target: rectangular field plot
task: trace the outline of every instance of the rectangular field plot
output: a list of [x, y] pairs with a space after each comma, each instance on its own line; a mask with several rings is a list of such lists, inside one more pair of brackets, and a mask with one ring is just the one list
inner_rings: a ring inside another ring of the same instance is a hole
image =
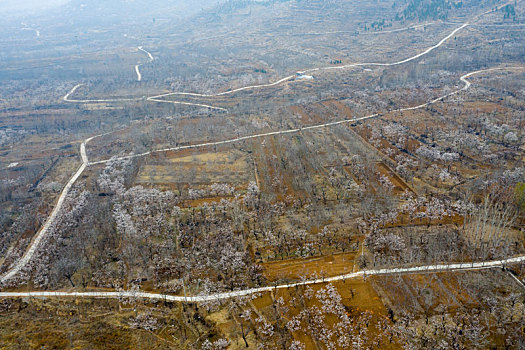
[[349, 253], [337, 254], [325, 256], [306, 259], [295, 259], [263, 263], [264, 273], [268, 280], [273, 281], [281, 279], [299, 279], [303, 276], [308, 277], [315, 275], [323, 277], [335, 276], [341, 274], [349, 273], [353, 271], [354, 261], [356, 253]]
[[136, 179], [136, 184], [150, 184], [167, 188], [172, 188], [177, 189], [189, 187], [197, 188], [215, 183], [226, 183], [238, 188], [241, 187], [246, 187], [249, 182], [254, 180], [255, 177], [252, 163], [246, 154], [237, 150], [224, 150], [226, 151], [196, 153], [192, 154], [174, 155], [167, 158], [155, 160], [150, 159], [142, 165]]

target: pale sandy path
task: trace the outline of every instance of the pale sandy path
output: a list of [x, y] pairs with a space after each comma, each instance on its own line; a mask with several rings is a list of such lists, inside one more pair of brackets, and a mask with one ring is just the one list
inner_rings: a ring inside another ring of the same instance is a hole
[[86, 144], [95, 138], [105, 135], [104, 133], [100, 135], [92, 136], [80, 144], [80, 153], [82, 164], [70, 179], [62, 191], [53, 210], [43, 225], [32, 240], [28, 248], [22, 257], [13, 265], [10, 268], [7, 272], [0, 277], [0, 285], [6, 282], [17, 275], [30, 261], [39, 247], [42, 240], [49, 234], [50, 228], [56, 219], [71, 188], [84, 171], [88, 165], [88, 159], [86, 151]]
[[117, 292], [70, 292], [48, 291], [16, 292], [0, 292], [0, 298], [31, 297], [76, 298], [138, 298], [179, 302], [201, 302], [221, 300], [250, 295], [280, 289], [286, 289], [301, 286], [342, 281], [349, 279], [360, 278], [366, 278], [367, 276], [388, 275], [394, 275], [416, 273], [431, 273], [449, 271], [462, 271], [486, 269], [500, 267], [525, 261], [525, 256], [512, 257], [514, 258], [473, 263], [442, 264], [403, 268], [383, 269], [360, 271], [353, 273], [336, 276], [285, 284], [220, 293], [206, 295], [188, 296], [178, 296], [156, 293], [123, 291]]
[[[142, 79], [142, 75], [140, 71], [140, 67], [145, 64], [137, 64], [136, 66], [135, 64], [135, 69], [137, 76], [137, 81], [141, 81]], [[154, 60], [154, 58], [151, 53], [144, 49], [143, 48], [142, 46], [139, 46], [138, 49], [148, 55], [149, 61], [149, 62], [153, 62]]]

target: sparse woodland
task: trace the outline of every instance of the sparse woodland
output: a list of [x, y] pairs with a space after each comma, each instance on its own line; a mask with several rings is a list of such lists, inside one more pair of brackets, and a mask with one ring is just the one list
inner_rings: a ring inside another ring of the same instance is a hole
[[[86, 145], [89, 163], [65, 197], [62, 208], [30, 261], [16, 276], [0, 286], [2, 292], [47, 291], [112, 291], [122, 293], [118, 299], [0, 298], [0, 347], [17, 348], [284, 349], [523, 349], [525, 345], [525, 263], [518, 263], [490, 269], [373, 275], [309, 285], [305, 282], [362, 271], [496, 260], [525, 255], [525, 122], [524, 1], [446, 1], [428, 0], [339, 2], [309, 0], [249, 1], [227, 0], [178, 21], [158, 13], [154, 19], [137, 16], [134, 30], [126, 20], [109, 26], [102, 15], [91, 27], [80, 20], [76, 26], [41, 19], [42, 37], [37, 41], [27, 32], [12, 34], [18, 24], [10, 18], [0, 32], [5, 34], [5, 55], [0, 57], [0, 241], [0, 276], [10, 270], [24, 255], [55, 206], [65, 185], [81, 164], [80, 143], [89, 136], [100, 135]], [[247, 296], [194, 303], [145, 300], [136, 294], [146, 292], [183, 296], [203, 296], [267, 286], [272, 290]], [[393, 66], [368, 66], [295, 73], [317, 67], [336, 67], [358, 62], [396, 62], [426, 50], [467, 20], [473, 22], [439, 47], [420, 58]], [[77, 104], [62, 98], [79, 82], [72, 98], [112, 100]], [[246, 86], [272, 83], [290, 74], [294, 76], [280, 84], [228, 93]], [[235, 139], [235, 142], [175, 150], [171, 148]], [[163, 96], [164, 104], [147, 98], [174, 91], [189, 93]], [[153, 62], [137, 48], [137, 41], [153, 54]], [[459, 77], [477, 71], [466, 79], [473, 85], [453, 95], [466, 84]], [[449, 94], [444, 99], [417, 109], [407, 109]], [[242, 137], [286, 130], [293, 132], [249, 138]], [[314, 129], [308, 127], [344, 120], [348, 122]], [[134, 73], [134, 65], [140, 64], [141, 82]], [[302, 282], [288, 289], [276, 286]], [[352, 120], [378, 113], [373, 119]]]

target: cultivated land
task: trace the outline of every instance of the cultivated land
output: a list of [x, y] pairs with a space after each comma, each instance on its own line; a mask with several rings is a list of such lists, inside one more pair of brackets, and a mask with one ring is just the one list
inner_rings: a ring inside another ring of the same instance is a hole
[[[525, 251], [524, 238], [525, 180], [523, 131], [525, 120], [523, 40], [525, 2], [464, 2], [409, 1], [385, 6], [366, 1], [334, 3], [309, 0], [249, 4], [238, 1], [224, 2], [176, 24], [161, 18], [121, 35], [130, 25], [102, 23], [79, 39], [75, 34], [52, 35], [60, 27], [25, 25], [17, 51], [7, 39], [0, 116], [1, 215], [0, 256], [0, 345], [9, 348], [187, 348], [191, 349], [280, 348], [292, 349], [403, 348], [522, 348], [525, 344]], [[73, 54], [68, 44], [75, 37], [82, 50]], [[50, 67], [58, 74], [48, 80], [43, 72]], [[96, 50], [86, 44], [96, 36]]]

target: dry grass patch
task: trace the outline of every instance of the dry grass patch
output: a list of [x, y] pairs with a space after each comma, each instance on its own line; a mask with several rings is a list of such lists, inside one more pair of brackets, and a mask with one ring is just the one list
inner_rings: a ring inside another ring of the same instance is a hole
[[147, 163], [142, 166], [136, 178], [136, 183], [141, 184], [147, 184], [164, 185], [164, 187], [184, 187], [188, 186], [193, 187], [203, 186], [215, 183], [227, 183], [236, 187], [243, 186], [254, 179], [254, 174], [251, 163], [248, 158], [242, 151], [232, 150], [231, 151], [207, 152], [179, 157], [172, 157], [149, 164]]
[[330, 277], [352, 272], [353, 270], [356, 252], [350, 253], [343, 253], [305, 259], [300, 258], [288, 260], [267, 262], [262, 264], [264, 269], [264, 274], [269, 281], [276, 281], [282, 279], [299, 279], [304, 276], [308, 277], [315, 275], [322, 277]]

